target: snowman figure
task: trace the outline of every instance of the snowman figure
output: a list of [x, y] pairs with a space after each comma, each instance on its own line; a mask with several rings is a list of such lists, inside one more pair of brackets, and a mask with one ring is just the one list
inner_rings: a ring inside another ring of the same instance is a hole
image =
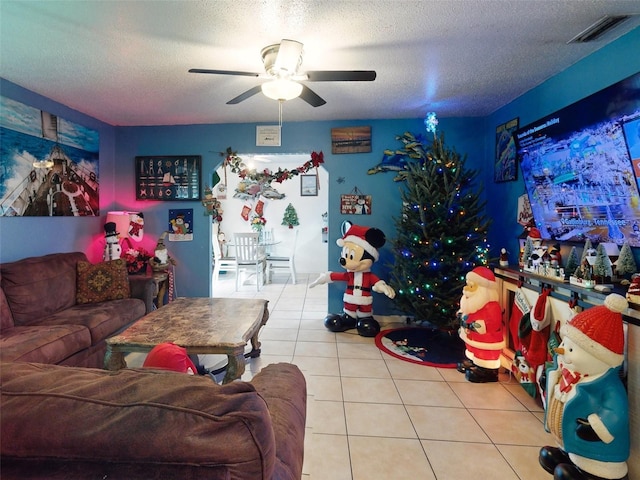
[[618, 371], [624, 360], [624, 332], [621, 312], [628, 307], [627, 299], [617, 294], [609, 294], [602, 305], [587, 309], [577, 315], [561, 328], [562, 342], [556, 350], [557, 356], [553, 366], [547, 373], [547, 398], [545, 414], [545, 427], [554, 437], [559, 447], [545, 446], [540, 450], [539, 462], [546, 471], [554, 475], [554, 480], [628, 480], [627, 460], [630, 453], [630, 439], [627, 395]]
[[105, 238], [105, 247], [103, 253], [103, 260], [107, 261], [119, 259], [121, 255], [121, 247], [119, 243], [119, 232], [116, 231], [116, 222], [108, 222], [104, 224]]

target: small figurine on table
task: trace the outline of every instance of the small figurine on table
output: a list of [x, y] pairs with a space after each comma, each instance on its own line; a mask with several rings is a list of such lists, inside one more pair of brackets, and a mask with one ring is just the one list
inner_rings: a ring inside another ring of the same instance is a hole
[[116, 230], [116, 222], [108, 222], [104, 224], [105, 238], [105, 247], [103, 255], [103, 260], [106, 261], [115, 260], [120, 258], [122, 252], [121, 247], [119, 243], [119, 234]]

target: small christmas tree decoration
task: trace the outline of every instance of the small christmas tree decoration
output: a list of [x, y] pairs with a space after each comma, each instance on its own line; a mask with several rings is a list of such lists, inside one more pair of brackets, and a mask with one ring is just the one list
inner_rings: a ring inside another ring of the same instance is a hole
[[291, 229], [295, 226], [298, 226], [299, 224], [297, 213], [293, 205], [289, 203], [285, 210], [283, 218], [281, 225], [286, 226]]
[[529, 262], [530, 258], [534, 251], [534, 248], [533, 241], [531, 237], [527, 237], [525, 241], [525, 243], [522, 255], [522, 263], [524, 267], [525, 267], [529, 266]]
[[580, 264], [578, 259], [577, 250], [575, 246], [574, 245], [571, 249], [567, 260], [566, 267], [565, 271], [569, 273], [569, 274], [573, 274]]
[[589, 254], [591, 250], [593, 250], [592, 244], [590, 239], [588, 238], [587, 238], [584, 245], [580, 261], [581, 265]]
[[619, 257], [615, 263], [616, 271], [616, 275], [621, 278], [629, 280], [632, 274], [637, 273], [637, 266], [631, 249], [628, 243], [626, 241], [622, 247], [620, 251]]
[[601, 242], [596, 249], [596, 255], [595, 260], [593, 264], [593, 274], [601, 283], [605, 283], [606, 281], [610, 281], [613, 275], [611, 262], [606, 252], [604, 245]]

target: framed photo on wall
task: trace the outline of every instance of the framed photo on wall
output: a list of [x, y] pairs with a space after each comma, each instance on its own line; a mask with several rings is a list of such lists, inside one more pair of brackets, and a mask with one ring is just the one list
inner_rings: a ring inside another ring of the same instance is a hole
[[517, 118], [496, 127], [496, 147], [494, 169], [494, 182], [516, 181], [517, 177], [517, 163], [515, 142], [513, 138], [513, 134], [519, 127], [519, 118]]
[[367, 153], [371, 151], [371, 126], [359, 126], [355, 127], [331, 128], [332, 154]]
[[318, 196], [318, 184], [317, 175], [301, 175], [300, 178], [301, 196]]
[[144, 200], [179, 201], [201, 200], [201, 155], [181, 155], [179, 156], [135, 156], [135, 166], [136, 200]]

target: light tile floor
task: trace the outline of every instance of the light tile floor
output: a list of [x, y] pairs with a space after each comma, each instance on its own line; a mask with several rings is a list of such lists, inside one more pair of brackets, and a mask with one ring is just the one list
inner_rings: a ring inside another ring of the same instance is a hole
[[[551, 476], [540, 467], [537, 460], [540, 447], [554, 442], [542, 425], [543, 411], [508, 374], [501, 374], [500, 383], [470, 384], [456, 369], [442, 369], [411, 364], [386, 355], [375, 346], [373, 339], [358, 336], [355, 330], [336, 334], [324, 329], [323, 320], [327, 312], [327, 287], [322, 285], [309, 290], [308, 285], [318, 275], [300, 275], [296, 285], [291, 285], [288, 275], [279, 275], [259, 292], [248, 282], [236, 292], [233, 274], [226, 274], [214, 288], [214, 297], [263, 298], [269, 300], [270, 319], [261, 332], [262, 357], [249, 360], [243, 380], [248, 380], [266, 364], [278, 362], [290, 362], [299, 366], [308, 382], [308, 403], [303, 480], [371, 480], [422, 479], [453, 480], [472, 479], [495, 480], [550, 480]], [[202, 359], [206, 366], [213, 366], [217, 360], [213, 356]]]

